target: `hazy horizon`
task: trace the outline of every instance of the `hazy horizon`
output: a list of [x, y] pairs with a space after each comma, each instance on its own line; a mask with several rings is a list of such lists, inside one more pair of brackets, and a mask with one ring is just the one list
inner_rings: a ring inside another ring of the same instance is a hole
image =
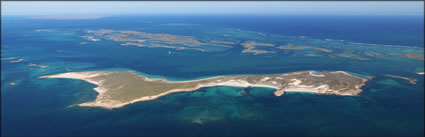
[[406, 2], [322, 2], [295, 2], [291, 1], [273, 2], [268, 1], [264, 2], [234, 2], [217, 2], [213, 1], [199, 2], [183, 1], [185, 2], [168, 2], [164, 1], [158, 2], [146, 2], [142, 1], [136, 2], [83, 2], [79, 1], [71, 2], [44, 2], [1, 2], [1, 11], [3, 16], [32, 16], [49, 15], [53, 16], [62, 15], [85, 15], [89, 16], [96, 15], [104, 16], [123, 15], [174, 15], [179, 15], [183, 14], [190, 15], [262, 15], [325, 15], [348, 16], [423, 16], [424, 6], [424, 2], [420, 1], [414, 2], [410, 1]]

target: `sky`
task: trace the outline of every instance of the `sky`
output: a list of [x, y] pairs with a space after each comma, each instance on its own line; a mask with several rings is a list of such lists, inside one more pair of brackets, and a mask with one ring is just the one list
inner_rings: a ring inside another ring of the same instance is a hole
[[371, 1], [357, 2], [341, 1], [343, 2], [320, 1], [316, 2], [306, 1], [301, 2], [291, 1], [268, 1], [264, 2], [256, 1], [234, 1], [230, 2], [208, 1], [177, 1], [173, 2], [161, 1], [157, 2], [145, 1], [123, 2], [113, 1], [109, 2], [105, 1], [95, 1], [87, 2], [79, 1], [57, 2], [40, 1], [36, 2], [23, 1], [19, 2], [7, 2], [1, 1], [1, 15], [68, 15], [72, 14], [77, 15], [106, 15], [129, 14], [271, 14], [294, 15], [385, 15], [389, 16], [394, 15], [415, 15], [424, 16], [424, 1], [394, 2], [375, 2]]

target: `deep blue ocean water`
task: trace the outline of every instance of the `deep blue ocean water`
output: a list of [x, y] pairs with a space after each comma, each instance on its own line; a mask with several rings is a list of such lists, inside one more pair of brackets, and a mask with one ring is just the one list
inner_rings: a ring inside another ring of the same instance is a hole
[[[168, 49], [158, 48], [145, 48], [117, 46], [118, 42], [104, 41], [95, 43], [81, 44], [84, 30], [108, 29], [123, 30], [134, 30], [152, 33], [164, 33], [177, 35], [194, 36], [201, 40], [226, 39], [219, 36], [227, 33], [240, 36], [236, 41], [253, 40], [271, 42], [275, 44], [285, 44], [289, 43], [334, 46], [345, 46], [362, 52], [371, 51], [379, 51], [386, 53], [410, 52], [423, 54], [424, 40], [423, 17], [337, 16], [246, 16], [214, 15], [168, 16], [164, 15], [140, 16], [127, 16], [106, 17], [93, 20], [36, 20], [23, 17], [2, 17], [2, 58], [11, 57], [24, 58], [23, 62], [15, 63], [2, 60], [1, 76], [2, 120], [2, 135], [136, 135], [178, 135], [211, 136], [225, 135], [238, 136], [242, 135], [315, 136], [325, 135], [380, 136], [419, 136], [424, 134], [424, 77], [413, 72], [424, 72], [423, 60], [399, 58], [378, 58], [366, 61], [333, 57], [312, 57], [300, 56], [297, 51], [286, 51], [281, 54], [268, 54], [256, 56], [248, 54], [241, 54], [241, 47], [207, 53], [188, 51], [173, 51], [172, 55], [167, 54]], [[220, 75], [281, 73], [308, 70], [346, 71], [375, 77], [363, 87], [364, 91], [358, 96], [341, 96], [319, 95], [304, 93], [288, 93], [280, 97], [273, 96], [273, 89], [263, 88], [254, 88], [244, 89], [248, 94], [241, 94], [242, 87], [215, 87], [203, 88], [193, 92], [171, 94], [152, 101], [140, 102], [117, 109], [90, 108], [72, 107], [72, 105], [94, 100], [98, 94], [91, 89], [96, 86], [79, 80], [61, 79], [37, 79], [38, 76], [65, 72], [64, 68], [72, 68], [72, 71], [117, 71], [128, 70], [153, 77], [164, 77], [170, 80], [187, 80]], [[404, 80], [385, 77], [385, 73], [419, 79], [417, 84], [411, 84]], [[47, 69], [33, 68], [26, 65], [30, 63], [50, 65]], [[34, 32], [38, 29], [53, 29], [51, 33]], [[203, 121], [203, 125], [193, 124], [197, 119]], [[63, 50], [63, 54], [58, 54], [55, 50]], [[14, 87], [8, 84], [12, 82], [17, 83]]]

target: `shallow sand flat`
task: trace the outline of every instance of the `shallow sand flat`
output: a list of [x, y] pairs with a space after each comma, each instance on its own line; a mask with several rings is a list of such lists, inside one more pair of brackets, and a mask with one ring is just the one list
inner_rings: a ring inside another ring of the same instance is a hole
[[10, 63], [16, 63], [24, 61], [22, 60], [24, 59], [20, 59], [16, 60], [10, 61]]
[[417, 80], [417, 79], [400, 76], [392, 75], [386, 74], [388, 75], [384, 75], [386, 76], [394, 78], [397, 78], [406, 80], [410, 83], [412, 84], [416, 84]]
[[367, 79], [356, 77], [342, 71], [332, 72], [320, 72], [324, 76], [319, 77], [311, 75], [313, 71], [302, 71], [290, 73], [267, 75], [245, 75], [219, 76], [197, 80], [185, 81], [170, 81], [161, 78], [155, 79], [150, 78], [130, 72], [72, 72], [46, 76], [42, 76], [39, 78], [67, 78], [84, 80], [98, 86], [94, 90], [99, 93], [96, 100], [80, 104], [78, 106], [102, 107], [110, 109], [117, 108], [140, 101], [152, 100], [165, 95], [178, 92], [185, 92], [194, 91], [200, 88], [206, 87], [223, 86], [250, 87], [266, 87], [276, 89], [275, 94], [277, 97], [283, 95], [285, 91], [300, 92], [311, 92], [319, 94], [350, 95], [356, 95], [362, 91], [361, 88], [367, 80]]

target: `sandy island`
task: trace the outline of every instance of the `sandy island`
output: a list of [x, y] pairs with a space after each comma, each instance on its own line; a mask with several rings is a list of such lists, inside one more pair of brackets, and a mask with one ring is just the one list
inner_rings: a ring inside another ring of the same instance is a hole
[[242, 50], [242, 53], [252, 53], [250, 52], [254, 53], [254, 55], [266, 53], [275, 53], [275, 51], [258, 50], [254, 50], [255, 46], [261, 46], [274, 47], [274, 45], [269, 43], [258, 43], [254, 41], [250, 41], [240, 44], [246, 49]]
[[165, 79], [154, 79], [150, 78], [130, 72], [71, 72], [59, 74], [38, 77], [41, 78], [66, 78], [83, 80], [96, 85], [95, 91], [99, 93], [96, 100], [80, 104], [77, 106], [88, 107], [101, 107], [109, 109], [117, 108], [140, 101], [152, 100], [165, 95], [178, 92], [185, 92], [194, 91], [203, 87], [224, 86], [249, 87], [265, 87], [277, 89], [273, 95], [278, 96], [283, 95], [285, 91], [298, 92], [312, 92], [318, 94], [347, 95], [356, 95], [362, 91], [360, 88], [364, 85], [367, 79], [354, 76], [342, 71], [332, 72], [320, 72], [320, 74], [314, 74], [313, 71], [298, 72], [268, 75], [247, 75], [219, 76], [197, 80], [185, 81], [169, 81]]

